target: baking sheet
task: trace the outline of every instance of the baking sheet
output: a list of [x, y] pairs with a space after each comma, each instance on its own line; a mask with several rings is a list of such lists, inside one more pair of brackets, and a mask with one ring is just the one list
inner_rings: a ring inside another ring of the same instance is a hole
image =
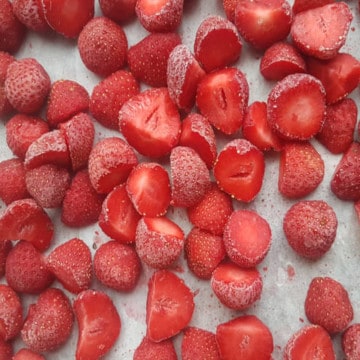
[[[234, 208], [247, 208], [254, 209], [269, 222], [272, 230], [272, 246], [266, 258], [258, 267], [263, 277], [263, 292], [260, 300], [245, 312], [232, 311], [220, 304], [209, 286], [209, 281], [198, 280], [190, 274], [182, 255], [174, 268], [177, 273], [196, 294], [195, 299], [196, 307], [190, 325], [197, 326], [214, 332], [217, 325], [241, 314], [255, 314], [272, 330], [275, 348], [273, 355], [274, 359], [282, 359], [282, 350], [290, 335], [308, 322], [305, 315], [303, 306], [308, 285], [314, 276], [330, 276], [341, 282], [348, 291], [354, 308], [354, 322], [360, 321], [360, 295], [358, 279], [360, 256], [360, 226], [357, 220], [352, 202], [341, 202], [331, 193], [329, 185], [334, 170], [341, 156], [331, 154], [317, 141], [312, 142], [325, 161], [325, 177], [317, 190], [305, 199], [323, 199], [332, 206], [338, 217], [338, 230], [336, 240], [329, 252], [321, 259], [315, 262], [302, 259], [291, 250], [287, 243], [282, 230], [282, 220], [286, 211], [294, 202], [284, 198], [277, 192], [278, 164], [279, 155], [275, 153], [266, 153], [266, 171], [263, 186], [260, 193], [252, 203], [245, 205], [235, 201]], [[75, 42], [55, 34], [41, 35], [29, 32], [26, 42], [15, 57], [35, 57], [47, 70], [52, 81], [60, 79], [72, 79], [79, 82], [91, 93], [93, 87], [101, 79], [85, 68], [79, 56]], [[146, 307], [147, 281], [152, 271], [145, 267], [135, 290], [129, 294], [121, 293], [106, 289], [94, 280], [93, 287], [106, 291], [112, 298], [119, 312], [122, 322], [122, 329], [119, 339], [105, 358], [109, 360], [116, 359], [132, 359], [134, 350], [140, 342], [146, 331], [145, 319]], [[192, 50], [197, 27], [206, 16], [213, 14], [225, 16], [222, 7], [222, 0], [185, 0], [184, 19], [178, 31], [184, 42]], [[244, 43], [242, 54], [236, 65], [246, 74], [250, 87], [250, 103], [256, 100], [265, 101], [273, 83], [264, 81], [259, 72], [260, 53], [253, 51]], [[92, 251], [101, 244], [109, 240], [97, 224], [81, 229], [70, 229], [60, 223], [58, 210], [50, 210], [49, 212], [55, 224], [56, 234], [49, 251], [60, 243], [76, 236], [86, 241]], [[353, 11], [354, 17], [347, 41], [341, 51], [348, 52], [360, 59], [359, 32], [359, 14], [357, 1], [347, 1]], [[77, 327], [74, 326], [71, 338], [60, 350], [45, 355], [48, 360], [74, 359], [77, 337]], [[124, 26], [130, 47], [148, 33], [135, 21]], [[191, 228], [182, 209], [169, 209], [168, 216], [179, 224], [186, 234]], [[0, 123], [0, 161], [13, 157], [6, 144], [5, 138], [4, 119]], [[119, 136], [119, 132], [107, 130], [96, 123], [96, 141], [106, 136], [113, 135]], [[333, 338], [338, 359], [342, 358], [339, 335]], [[37, 297], [26, 295], [23, 300], [25, 308]], [[180, 360], [181, 334], [174, 339]], [[359, 106], [359, 89], [355, 89], [351, 96]], [[18, 340], [15, 344], [15, 350], [25, 345]], [[227, 140], [224, 136], [219, 142], [220, 149]], [[72, 301], [75, 296], [65, 291]], [[101, 15], [97, 4], [96, 15]], [[0, 208], [4, 208], [4, 204], [0, 202]], [[53, 285], [61, 287], [58, 282]]]

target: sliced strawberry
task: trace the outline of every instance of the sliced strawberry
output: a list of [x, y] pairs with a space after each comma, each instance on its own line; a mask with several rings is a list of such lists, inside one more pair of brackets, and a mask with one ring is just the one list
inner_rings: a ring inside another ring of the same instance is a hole
[[6, 77], [7, 69], [10, 64], [16, 60], [12, 55], [7, 52], [1, 51], [0, 52], [0, 115], [8, 115], [14, 110], [9, 101], [7, 98], [5, 91], [5, 81]]
[[2, 278], [5, 274], [6, 260], [8, 255], [10, 251], [13, 247], [13, 245], [11, 241], [0, 241], [0, 278]]
[[120, 131], [132, 147], [133, 146], [140, 154], [150, 157], [161, 157], [168, 154], [174, 146], [176, 146], [179, 140], [181, 127], [180, 115], [175, 105], [171, 99], [167, 88], [151, 88], [144, 91], [125, 102], [119, 113], [119, 125]]
[[105, 16], [119, 23], [125, 23], [129, 21], [135, 17], [135, 7], [137, 0], [99, 0], [100, 9]]
[[249, 202], [254, 199], [261, 189], [265, 170], [265, 162], [263, 153], [256, 147], [247, 140], [243, 139], [236, 139], [229, 142], [218, 154], [214, 167], [214, 176], [219, 187], [224, 191], [239, 201]]
[[167, 339], [159, 342], [155, 342], [151, 340], [146, 336], [144, 336], [140, 343], [136, 348], [133, 356], [133, 360], [150, 360], [154, 359], [161, 360], [176, 360], [178, 359], [172, 339]]
[[320, 7], [316, 7], [296, 14], [291, 25], [290, 35], [295, 46], [306, 55], [313, 56], [320, 59], [330, 59], [334, 57], [345, 43], [353, 16], [348, 4], [344, 2], [337, 2], [324, 5]]
[[177, 334], [188, 325], [193, 315], [194, 307], [193, 293], [183, 280], [169, 270], [158, 270], [149, 278], [146, 311], [146, 315], [147, 335], [150, 340], [158, 342], [171, 338]]
[[121, 327], [121, 320], [118, 312], [114, 304], [109, 296], [100, 290], [86, 290], [78, 294], [73, 304], [75, 314], [79, 329], [76, 351], [76, 359], [96, 360], [102, 357], [109, 352], [120, 335]]
[[341, 339], [341, 346], [343, 351], [345, 355], [348, 359], [355, 359], [359, 357], [360, 355], [360, 323], [356, 323], [351, 325], [343, 332]]
[[203, 77], [198, 86], [196, 97], [196, 103], [201, 114], [206, 117], [215, 128], [228, 135], [233, 134], [239, 130], [242, 124], [249, 98], [249, 88], [247, 80], [244, 74], [236, 68], [224, 68], [210, 73]]
[[12, 360], [46, 360], [44, 356], [38, 353], [26, 348], [22, 348], [16, 352], [12, 358]]
[[268, 120], [271, 127], [279, 136], [289, 140], [305, 140], [309, 139], [318, 133], [323, 125], [326, 107], [325, 102], [326, 92], [321, 82], [314, 77], [308, 74], [296, 73], [287, 76], [281, 80], [273, 87], [268, 96], [267, 103], [267, 108]]
[[38, 32], [45, 32], [49, 30], [49, 26], [45, 18], [44, 13], [42, 6], [41, 0], [14, 0], [12, 4], [13, 4], [13, 10], [15, 15], [19, 20], [22, 23], [29, 29]]
[[292, 7], [293, 14], [296, 14], [302, 11], [308, 10], [314, 8], [323, 6], [335, 2], [335, 0], [294, 0]]

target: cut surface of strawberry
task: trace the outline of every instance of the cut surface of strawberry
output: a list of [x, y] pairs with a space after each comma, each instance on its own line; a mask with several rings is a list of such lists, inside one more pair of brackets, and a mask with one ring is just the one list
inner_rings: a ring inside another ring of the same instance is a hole
[[314, 8], [323, 6], [335, 2], [335, 0], [294, 0], [294, 2], [292, 6], [292, 10], [294, 14], [296, 14], [300, 12]]

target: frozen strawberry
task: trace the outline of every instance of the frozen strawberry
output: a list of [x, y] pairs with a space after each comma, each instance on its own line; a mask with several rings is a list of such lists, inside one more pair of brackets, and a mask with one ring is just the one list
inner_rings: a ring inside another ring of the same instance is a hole
[[237, 61], [241, 55], [242, 43], [236, 27], [231, 21], [223, 17], [216, 15], [209, 15], [200, 23], [196, 31], [194, 45], [194, 53], [196, 58], [201, 64], [207, 73], [208, 72], [231, 65]]
[[289, 2], [285, 0], [257, 0], [255, 1], [239, 0], [236, 3], [234, 15], [234, 22], [240, 34], [249, 44], [257, 49], [265, 49], [273, 44], [286, 38], [290, 31], [292, 20], [292, 15], [291, 6]]
[[186, 112], [190, 112], [195, 103], [196, 92], [198, 84], [205, 75], [205, 72], [195, 57], [190, 51], [187, 45], [183, 44], [179, 44], [172, 50], [168, 58], [167, 65], [167, 85], [170, 96], [180, 110], [184, 110]]
[[46, 261], [48, 269], [54, 274], [58, 281], [63, 285], [66, 290], [76, 294], [89, 288], [92, 280], [92, 258], [90, 250], [86, 243], [82, 240], [78, 238], [73, 238], [64, 242], [53, 249], [48, 256]]
[[54, 288], [48, 288], [40, 294], [35, 303], [30, 305], [21, 332], [22, 339], [28, 348], [33, 351], [41, 353], [54, 350], [59, 348], [69, 339], [73, 325], [74, 320], [74, 316], [71, 304], [67, 296], [60, 289]]
[[284, 360], [288, 360], [305, 359], [305, 358], [312, 359], [321, 358], [330, 360], [334, 360], [336, 359], [331, 337], [324, 328], [318, 325], [314, 325], [305, 325], [293, 334], [291, 336], [287, 342], [284, 349]]
[[222, 3], [223, 9], [228, 20], [229, 19], [231, 22], [235, 23], [235, 10], [238, 0], [222, 0]]
[[324, 178], [325, 168], [324, 162], [320, 154], [310, 142], [289, 142], [284, 145], [281, 151], [279, 166], [278, 189], [282, 195], [288, 198], [301, 198], [313, 192], [320, 184]]
[[83, 227], [94, 223], [98, 220], [101, 210], [102, 204], [104, 200], [104, 196], [96, 192], [91, 183], [87, 169], [84, 169], [77, 172], [72, 179], [69, 189], [66, 192], [62, 204], [61, 221], [66, 225], [70, 227]]
[[45, 32], [50, 29], [48, 24], [45, 18], [41, 0], [13, 0], [13, 10], [15, 15], [19, 20], [22, 23], [30, 30], [38, 32]]
[[141, 215], [151, 217], [161, 216], [165, 214], [170, 204], [171, 196], [170, 180], [166, 169], [158, 163], [152, 163], [148, 162], [139, 164], [133, 168], [127, 179], [126, 188], [130, 199], [139, 213]]
[[1, 241], [0, 244], [0, 278], [2, 278], [5, 274], [6, 260], [9, 253], [13, 246], [11, 241]]
[[213, 126], [220, 131], [228, 135], [233, 134], [238, 131], [241, 127], [248, 103], [249, 95], [249, 88], [247, 80], [245, 76], [239, 69], [230, 67], [214, 71], [203, 77], [198, 86], [196, 97], [196, 104], [201, 114], [206, 117]]
[[177, 334], [188, 325], [192, 317], [194, 309], [194, 295], [190, 289], [182, 279], [169, 270], [159, 270], [153, 273], [149, 280], [146, 309], [146, 315], [147, 335], [150, 340], [158, 342], [169, 339]]
[[154, 359], [161, 360], [176, 360], [178, 359], [172, 339], [169, 339], [158, 342], [155, 342], [149, 339], [148, 337], [144, 336], [140, 343], [136, 348], [133, 356], [133, 360], [150, 360]]
[[343, 155], [338, 163], [332, 176], [330, 184], [331, 190], [339, 199], [346, 200], [351, 200], [356, 201], [360, 199], [360, 144], [354, 141]]
[[335, 0], [294, 0], [292, 7], [293, 14], [296, 14], [302, 11], [308, 10], [314, 8], [323, 6], [335, 2]]
[[[14, 355], [13, 346], [11, 342], [7, 342], [1, 339], [0, 340], [0, 360], [5, 360], [14, 359], [13, 356]], [[17, 358], [17, 360], [22, 360], [18, 358]], [[25, 359], [28, 360], [33, 360], [31, 359]], [[23, 360], [25, 360], [24, 358]]]
[[0, 116], [2, 115], [6, 115], [10, 114], [13, 110], [13, 108], [9, 102], [6, 95], [5, 88], [5, 81], [6, 77], [7, 69], [10, 64], [15, 61], [15, 58], [10, 54], [8, 52], [0, 51]]
[[5, 241], [10, 240], [14, 241], [19, 240], [24, 240], [33, 244], [38, 250], [43, 251], [49, 247], [54, 234], [54, 227], [51, 219], [47, 213], [32, 199], [23, 199], [21, 200], [17, 200], [8, 205], [0, 214], [0, 241]]
[[304, 305], [306, 316], [311, 323], [321, 326], [331, 334], [334, 334], [343, 331], [349, 324], [353, 318], [353, 308], [347, 291], [341, 283], [330, 277], [314, 277], [310, 283], [308, 288]]
[[223, 242], [222, 237], [196, 227], [193, 227], [188, 234], [185, 240], [184, 248], [184, 252], [188, 267], [194, 275], [201, 279], [210, 279], [213, 271], [226, 256], [225, 248]]
[[154, 3], [153, 1], [145, 0], [138, 0], [135, 8], [136, 14], [140, 23], [147, 31], [152, 32], [171, 32], [177, 29], [181, 22], [183, 13], [183, 6], [184, 0], [165, 0]]
[[261, 190], [265, 169], [265, 162], [263, 153], [256, 147], [247, 140], [243, 139], [234, 139], [229, 142], [219, 153], [215, 162], [214, 169], [214, 175], [217, 183], [221, 190], [227, 193], [239, 201], [248, 202], [252, 201]]
[[135, 242], [136, 251], [143, 262], [152, 268], [159, 269], [167, 268], [175, 262], [179, 258], [184, 246], [185, 238], [184, 232], [182, 230], [175, 222], [165, 217], [142, 217], [139, 221], [136, 229]]
[[125, 23], [131, 20], [135, 17], [135, 8], [137, 0], [99, 0], [100, 9], [104, 15], [114, 21], [120, 23]]
[[179, 35], [175, 33], [170, 32], [168, 33], [152, 33], [147, 35], [138, 42], [130, 47], [127, 54], [129, 68], [131, 72], [137, 80], [153, 87], [165, 87], [167, 84], [167, 63], [170, 54], [175, 47], [181, 43], [181, 39]]
[[345, 43], [353, 16], [348, 4], [344, 2], [336, 2], [317, 7], [295, 14], [291, 27], [290, 34], [294, 45], [302, 52], [306, 55], [315, 57], [321, 59], [330, 59], [334, 57]]
[[139, 163], [135, 152], [124, 140], [119, 137], [109, 137], [101, 140], [95, 144], [89, 156], [88, 167], [90, 180], [94, 188], [98, 193], [107, 194], [116, 186], [124, 182], [133, 168]]
[[12, 358], [12, 360], [46, 360], [44, 356], [38, 353], [26, 348], [22, 348], [16, 352]]
[[[267, 325], [254, 315], [246, 315], [236, 317], [233, 319], [218, 325], [216, 331], [216, 338], [221, 359], [235, 359], [237, 358], [253, 360], [266, 360], [270, 359], [274, 348], [273, 339], [271, 332]], [[242, 346], [238, 347], [240, 343]]]
[[359, 358], [360, 354], [360, 325], [359, 323], [355, 323], [351, 325], [343, 332], [341, 339], [341, 346], [344, 353], [347, 359], [354, 359]]
[[41, 0], [45, 18], [50, 27], [63, 36], [70, 38], [77, 38], [84, 26], [94, 17], [94, 0], [62, 0], [58, 1], [50, 0]]
[[130, 145], [134, 147], [140, 154], [150, 157], [155, 158], [164, 156], [170, 153], [171, 149], [177, 145], [180, 137], [181, 126], [180, 115], [176, 106], [171, 99], [167, 88], [150, 88], [132, 97], [124, 104], [119, 113], [119, 129]]
[[336, 214], [330, 205], [321, 200], [303, 200], [292, 205], [285, 214], [283, 221], [283, 227], [286, 238], [289, 244], [297, 254], [310, 259], [315, 260], [323, 256], [331, 247], [336, 237], [338, 223]]
[[31, 144], [42, 135], [50, 131], [49, 124], [40, 117], [23, 114], [15, 114], [6, 124], [6, 137], [7, 145], [16, 156], [24, 160], [27, 149]]
[[78, 38], [78, 48], [82, 61], [87, 68], [94, 73], [105, 77], [125, 66], [127, 59], [128, 44], [127, 37], [122, 27], [108, 18], [100, 16], [89, 21], [82, 30]]
[[119, 291], [132, 291], [137, 285], [141, 272], [141, 262], [135, 250], [132, 246], [113, 240], [102, 244], [95, 252], [93, 265], [96, 278], [104, 285], [112, 289]]
[[323, 124], [326, 109], [325, 100], [326, 92], [321, 82], [312, 75], [300, 73], [296, 73], [287, 76], [276, 83], [269, 93], [267, 101], [267, 107], [268, 121], [272, 130], [282, 137], [288, 140], [308, 140], [319, 132]]
[[110, 297], [105, 293], [99, 290], [85, 290], [79, 294], [74, 301], [73, 305], [79, 329], [76, 351], [76, 359], [96, 360], [104, 356], [113, 346], [120, 334], [121, 328], [121, 320], [118, 312]]
[[123, 104], [133, 96], [140, 92], [139, 84], [133, 75], [133, 74], [125, 70], [118, 70], [113, 73], [98, 83], [93, 89], [90, 99], [90, 111], [94, 118], [102, 125], [107, 128], [118, 130], [119, 124], [119, 112]]

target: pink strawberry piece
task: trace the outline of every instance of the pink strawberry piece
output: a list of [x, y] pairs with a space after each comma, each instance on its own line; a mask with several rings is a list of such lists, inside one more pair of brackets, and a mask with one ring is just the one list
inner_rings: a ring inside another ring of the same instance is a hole
[[15, 15], [19, 20], [22, 23], [30, 30], [37, 32], [45, 32], [49, 30], [49, 25], [45, 19], [44, 12], [42, 5], [41, 0], [13, 0], [13, 11]]
[[179, 258], [184, 246], [185, 238], [184, 232], [182, 230], [175, 222], [165, 217], [142, 217], [139, 221], [136, 229], [135, 242], [136, 251], [143, 262], [152, 268], [159, 269], [167, 268], [175, 262]]
[[138, 42], [130, 47], [127, 54], [128, 65], [131, 72], [137, 80], [153, 87], [165, 87], [167, 84], [167, 66], [169, 55], [175, 47], [181, 43], [181, 39], [179, 35], [170, 31], [169, 33], [152, 33], [147, 35]]
[[[12, 242], [10, 241], [0, 241], [0, 278], [2, 278], [5, 274], [6, 260], [9, 253], [13, 246]], [[1, 360], [1, 356], [0, 358]]]
[[127, 37], [122, 27], [108, 18], [101, 16], [92, 19], [85, 25], [78, 37], [78, 49], [82, 60], [85, 66], [91, 71], [98, 75], [106, 77], [125, 66], [127, 57], [128, 45]]
[[121, 23], [125, 23], [129, 21], [135, 17], [135, 8], [137, 0], [99, 0], [100, 9], [105, 16], [116, 22]]
[[348, 4], [344, 2], [330, 3], [320, 7], [317, 7], [295, 14], [291, 27], [290, 34], [294, 45], [302, 52], [306, 55], [315, 57], [321, 59], [330, 59], [334, 57], [345, 43], [353, 16]]
[[6, 95], [5, 90], [5, 81], [6, 77], [7, 69], [10, 64], [15, 61], [15, 58], [10, 54], [8, 52], [0, 51], [0, 115], [6, 115], [10, 114], [13, 110], [13, 108], [9, 102]]
[[335, 2], [335, 0], [294, 0], [292, 7], [293, 14], [294, 14], [314, 8], [323, 6]]
[[12, 360], [46, 360], [44, 356], [38, 353], [26, 348], [22, 348], [16, 352], [12, 358]]
[[326, 92], [321, 82], [317, 79], [309, 74], [296, 73], [287, 76], [278, 82], [276, 84], [269, 93], [267, 101], [267, 106], [268, 121], [272, 130], [282, 137], [288, 140], [308, 140], [319, 132], [323, 124], [326, 109], [325, 100]]
[[201, 114], [206, 117], [213, 126], [220, 131], [228, 135], [236, 133], [241, 127], [248, 103], [249, 95], [249, 88], [247, 80], [244, 74], [236, 68], [231, 67], [213, 71], [203, 77], [198, 86], [196, 97], [196, 104]]
[[348, 359], [355, 359], [360, 356], [360, 325], [359, 323], [355, 323], [351, 325], [343, 332], [341, 339], [341, 346], [343, 351], [345, 355]]
[[136, 149], [141, 154], [152, 158], [156, 158], [164, 156], [170, 153], [171, 149], [177, 145], [180, 137], [181, 126], [180, 115], [176, 106], [171, 99], [167, 88], [150, 88], [131, 98], [124, 104], [119, 113], [119, 129], [130, 145]]
[[24, 359], [14, 358], [13, 357], [14, 355], [13, 346], [11, 342], [3, 341], [5, 340], [0, 339], [0, 360], [6, 360], [10, 359], [21, 360], [33, 360], [29, 358]]
[[219, 153], [215, 162], [214, 169], [214, 175], [219, 188], [238, 200], [245, 202], [249, 202], [253, 200], [261, 190], [265, 169], [265, 162], [263, 153], [256, 147], [247, 140], [243, 139], [234, 139], [228, 143]]
[[176, 360], [178, 359], [172, 339], [169, 339], [158, 342], [155, 342], [149, 339], [148, 337], [144, 336], [140, 343], [136, 348], [133, 356], [133, 360], [151, 360], [155, 358], [159, 360]]

